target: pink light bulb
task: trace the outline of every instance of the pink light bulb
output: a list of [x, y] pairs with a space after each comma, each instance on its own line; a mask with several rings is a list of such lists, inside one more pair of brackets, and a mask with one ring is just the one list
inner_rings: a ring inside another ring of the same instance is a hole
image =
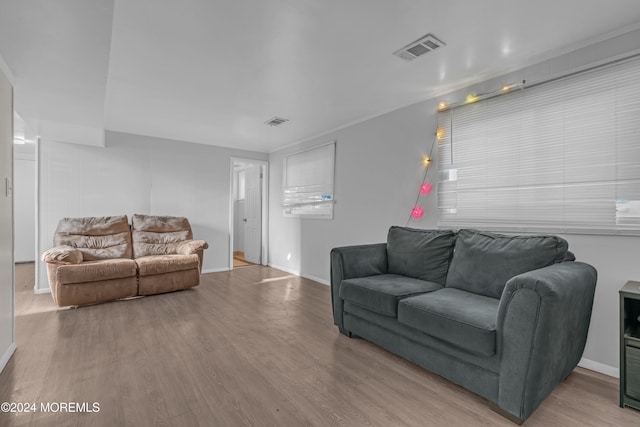
[[432, 185], [428, 182], [426, 182], [422, 184], [420, 188], [420, 193], [424, 195], [429, 194], [432, 190]]
[[424, 209], [422, 207], [418, 206], [417, 206], [415, 207], [414, 207], [411, 213], [411, 215], [412, 217], [417, 219], [422, 217], [424, 213]]

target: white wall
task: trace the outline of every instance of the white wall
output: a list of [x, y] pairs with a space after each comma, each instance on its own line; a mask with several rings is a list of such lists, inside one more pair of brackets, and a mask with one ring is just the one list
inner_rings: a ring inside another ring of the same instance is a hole
[[14, 322], [14, 288], [13, 229], [13, 199], [11, 191], [5, 192], [5, 179], [13, 180], [13, 173], [12, 169], [13, 161], [13, 97], [11, 84], [3, 71], [4, 63], [0, 57], [0, 191], [0, 371], [2, 371], [15, 349]]
[[[385, 241], [389, 225], [404, 224], [417, 194], [416, 187], [421, 181], [420, 155], [428, 150], [436, 122], [437, 101], [460, 102], [470, 92], [481, 93], [493, 91], [507, 84], [524, 79], [530, 84], [552, 78], [637, 52], [640, 30], [635, 30], [465, 89], [407, 107], [271, 154], [270, 207], [270, 264], [327, 283], [329, 279], [329, 253], [332, 247]], [[640, 264], [637, 259], [640, 237], [567, 235], [571, 249], [579, 259], [597, 267], [599, 276], [590, 331], [582, 365], [616, 376], [618, 371], [618, 291], [626, 281], [640, 279]], [[282, 161], [283, 155], [335, 139], [337, 142], [336, 167], [336, 196], [335, 217], [334, 221], [306, 220], [283, 218], [280, 207], [280, 193], [282, 185]], [[419, 228], [433, 228], [436, 224], [435, 189], [425, 205], [424, 219], [409, 225]]]
[[15, 262], [30, 262], [36, 259], [35, 229], [36, 191], [36, 167], [35, 144], [28, 143], [14, 146], [14, 229], [15, 241], [14, 254]]
[[[53, 235], [58, 222], [62, 217], [99, 216], [127, 214], [130, 218], [133, 213], [184, 216], [189, 219], [196, 239], [206, 239], [211, 247], [205, 252], [203, 272], [229, 269], [229, 231], [230, 157], [238, 157], [266, 160], [265, 154], [107, 131], [105, 148], [47, 141], [41, 142], [39, 179], [40, 189], [40, 218], [39, 253], [51, 247]], [[36, 292], [48, 291], [46, 269], [41, 265]]]
[[[270, 154], [270, 237], [269, 241], [270, 265], [327, 283], [329, 279], [329, 251], [336, 246], [381, 242], [386, 241], [386, 234], [390, 225], [406, 225], [425, 171], [422, 165], [423, 157], [430, 149], [436, 131], [435, 101], [428, 101], [405, 108], [281, 151]], [[335, 193], [334, 220], [284, 218], [281, 210], [283, 159], [287, 154], [327, 142], [336, 139]], [[420, 203], [425, 209], [425, 217], [410, 222], [409, 227], [432, 228], [437, 224], [435, 190], [430, 195], [423, 198]], [[431, 165], [430, 178], [435, 182], [437, 166], [436, 161]]]

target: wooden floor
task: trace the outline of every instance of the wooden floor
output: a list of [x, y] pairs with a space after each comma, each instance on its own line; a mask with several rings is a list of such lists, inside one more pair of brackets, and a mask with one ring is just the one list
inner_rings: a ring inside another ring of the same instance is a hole
[[238, 251], [234, 251], [233, 256], [233, 267], [236, 268], [244, 267], [249, 266], [253, 266], [257, 264], [255, 264], [247, 262], [244, 257], [244, 252]]
[[[0, 414], [0, 426], [136, 426], [386, 426], [514, 426], [510, 422], [490, 410], [487, 401], [368, 342], [341, 336], [332, 324], [329, 287], [263, 266], [203, 275], [202, 285], [192, 290], [73, 309], [56, 309], [49, 295], [33, 295], [33, 265], [17, 265], [16, 322], [17, 350], [0, 377], [0, 402], [35, 402], [39, 409], [36, 413]], [[640, 426], [640, 412], [618, 408], [618, 380], [578, 368], [541, 406], [524, 426]], [[63, 402], [99, 403], [99, 413], [40, 413], [40, 405]]]

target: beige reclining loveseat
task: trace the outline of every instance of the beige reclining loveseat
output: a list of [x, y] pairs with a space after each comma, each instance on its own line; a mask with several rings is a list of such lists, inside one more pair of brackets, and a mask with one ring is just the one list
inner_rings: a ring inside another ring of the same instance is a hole
[[199, 284], [204, 249], [209, 247], [204, 240], [194, 240], [188, 219], [180, 217], [141, 215], [135, 214], [130, 227], [126, 215], [103, 217], [65, 218], [60, 221], [54, 236], [54, 247], [43, 253], [41, 259], [46, 262], [50, 287], [54, 301], [60, 306], [84, 305], [142, 295], [148, 295], [190, 288]]

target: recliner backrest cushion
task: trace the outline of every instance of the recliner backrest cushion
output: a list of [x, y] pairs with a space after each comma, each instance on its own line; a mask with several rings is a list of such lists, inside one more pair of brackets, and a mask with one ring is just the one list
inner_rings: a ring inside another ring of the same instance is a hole
[[446, 279], [453, 248], [455, 243], [455, 232], [448, 230], [424, 230], [393, 226], [389, 230], [387, 240], [387, 250], [388, 272], [392, 274], [397, 274], [433, 282], [444, 285]]
[[152, 255], [159, 255], [176, 254], [179, 243], [193, 238], [192, 230], [188, 219], [183, 217], [161, 216], [134, 214], [132, 218], [132, 228], [133, 252], [135, 258]]
[[517, 236], [509, 236], [493, 233], [464, 229], [459, 231], [448, 275], [446, 281], [446, 287], [456, 288], [499, 299], [508, 280], [516, 275], [564, 261], [568, 251], [568, 243], [560, 237], [545, 235]]
[[82, 252], [84, 261], [120, 258], [132, 258], [132, 245], [130, 228], [126, 214], [121, 216], [66, 218], [61, 219], [54, 234], [54, 246], [60, 246], [64, 245], [73, 247]]

